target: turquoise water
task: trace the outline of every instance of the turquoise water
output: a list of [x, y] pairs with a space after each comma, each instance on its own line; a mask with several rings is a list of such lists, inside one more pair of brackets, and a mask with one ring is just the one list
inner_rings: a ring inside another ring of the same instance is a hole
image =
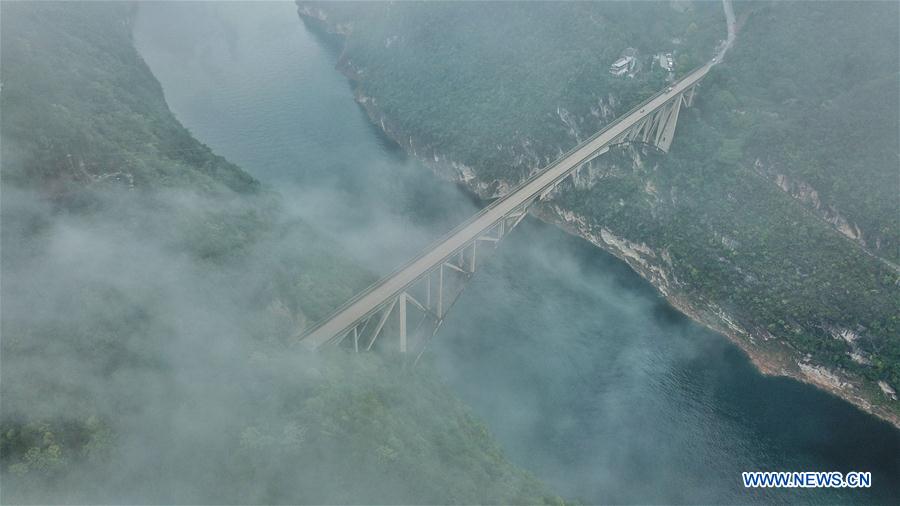
[[[562, 495], [591, 503], [648, 503], [895, 502], [900, 496], [900, 432], [834, 397], [789, 379], [761, 377], [741, 351], [721, 336], [701, 328], [670, 308], [647, 283], [616, 259], [582, 241], [533, 220], [526, 220], [484, 265], [452, 311], [426, 358], [485, 422], [514, 462], [534, 472]], [[469, 197], [453, 185], [439, 181], [380, 134], [353, 100], [350, 84], [333, 68], [338, 55], [305, 29], [292, 3], [242, 3], [142, 4], [135, 28], [136, 45], [164, 87], [169, 106], [194, 135], [280, 192], [292, 210], [338, 241], [345, 253], [379, 272], [387, 272], [477, 209]], [[746, 491], [740, 484], [741, 470], [872, 471], [874, 487], [867, 490]]]

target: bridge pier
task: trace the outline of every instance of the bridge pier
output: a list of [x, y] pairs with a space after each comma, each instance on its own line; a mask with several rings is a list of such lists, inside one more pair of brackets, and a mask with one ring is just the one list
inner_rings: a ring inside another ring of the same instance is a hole
[[438, 268], [439, 275], [438, 290], [437, 317], [440, 321], [443, 317], [443, 281], [444, 277], [443, 272], [443, 262]]
[[399, 295], [399, 309], [398, 313], [399, 327], [399, 347], [401, 353], [406, 353], [407, 349], [407, 317], [406, 313], [407, 301], [407, 295], [405, 291]]
[[696, 83], [669, 100], [664, 104], [634, 123], [630, 128], [623, 132], [612, 141], [611, 145], [629, 142], [637, 142], [650, 145], [665, 153], [670, 149], [682, 104], [687, 107], [692, 106]]
[[690, 107], [692, 106], [693, 99], [695, 93], [696, 85], [695, 85], [691, 87], [684, 93], [684, 100], [685, 106]]
[[[330, 344], [340, 344], [350, 335], [354, 351], [373, 349], [380, 336], [390, 334], [391, 340], [384, 344], [405, 357], [415, 354], [416, 361], [441, 326], [446, 315], [485, 258], [525, 217], [531, 205], [550, 196], [559, 184], [595, 158], [608, 151], [611, 146], [626, 142], [639, 142], [654, 146], [662, 152], [669, 152], [682, 105], [691, 107], [697, 85], [715, 63], [714, 59], [645, 101], [523, 182], [507, 195], [497, 200], [451, 232], [427, 250], [343, 305], [330, 317], [298, 336], [303, 343], [315, 348]], [[415, 325], [410, 325], [410, 317], [416, 318]], [[396, 323], [389, 317], [396, 313]], [[436, 275], [436, 284], [431, 278]]]
[[[480, 264], [479, 259], [496, 249], [503, 238], [523, 220], [527, 214], [528, 206], [514, 210], [459, 249], [449, 255], [433, 269], [429, 270], [372, 312], [360, 318], [333, 340], [336, 345], [351, 337], [355, 352], [372, 350], [378, 341], [387, 333], [396, 337], [396, 351], [405, 356], [416, 352], [416, 361], [432, 336], [437, 332], [449, 307], [453, 305]], [[411, 320], [417, 316], [418, 321], [413, 325]], [[479, 248], [478, 242], [485, 244]]]

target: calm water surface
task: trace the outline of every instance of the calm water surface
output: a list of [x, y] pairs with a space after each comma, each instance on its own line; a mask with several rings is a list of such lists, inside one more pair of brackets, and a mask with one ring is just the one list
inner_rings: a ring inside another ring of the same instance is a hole
[[[534, 472], [560, 494], [590, 503], [728, 502], [897, 503], [900, 498], [900, 432], [825, 393], [787, 379], [761, 377], [738, 349], [720, 336], [700, 328], [667, 306], [651, 287], [619, 261], [580, 240], [534, 221], [526, 221], [484, 265], [450, 314], [426, 359], [486, 422], [513, 461]], [[282, 193], [293, 209], [340, 243], [346, 253], [378, 272], [387, 272], [476, 210], [470, 199], [452, 185], [438, 181], [375, 130], [353, 100], [349, 83], [334, 69], [336, 54], [305, 29], [292, 3], [222, 4], [218, 3], [142, 4], [135, 28], [136, 45], [164, 87], [171, 109], [198, 138]], [[741, 470], [873, 471], [874, 488], [867, 490], [746, 491], [740, 484]]]

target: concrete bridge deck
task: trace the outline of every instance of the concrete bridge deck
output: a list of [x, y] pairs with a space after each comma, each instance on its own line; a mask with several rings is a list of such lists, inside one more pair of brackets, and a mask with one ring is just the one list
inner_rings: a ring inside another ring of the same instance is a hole
[[[438, 270], [443, 284], [444, 265], [464, 273], [464, 267], [450, 262], [457, 257], [462, 265], [466, 248], [471, 248], [471, 273], [475, 266], [475, 246], [479, 240], [498, 241], [511, 226], [503, 227], [511, 217], [516, 218], [512, 225], [519, 222], [530, 204], [546, 195], [562, 181], [582, 165], [605, 152], [614, 144], [631, 141], [641, 141], [652, 144], [666, 152], [671, 143], [678, 114], [682, 101], [690, 106], [695, 86], [717, 62], [713, 59], [638, 105], [534, 175], [505, 196], [497, 200], [430, 246], [426, 250], [362, 292], [337, 309], [334, 313], [299, 336], [306, 345], [316, 348], [328, 343], [341, 340], [350, 334], [359, 340], [360, 325], [366, 326], [375, 314], [382, 313], [382, 317], [369, 344], [371, 346], [398, 300], [400, 304], [401, 351], [406, 352], [406, 313], [407, 293], [411, 286], [427, 278], [428, 286], [427, 290], [428, 304], [413, 301], [422, 311], [433, 313], [439, 327], [444, 311], [439, 301], [435, 311], [431, 303], [431, 274]], [[438, 288], [438, 301], [443, 293], [442, 283]], [[487, 235], [494, 229], [494, 236]]]

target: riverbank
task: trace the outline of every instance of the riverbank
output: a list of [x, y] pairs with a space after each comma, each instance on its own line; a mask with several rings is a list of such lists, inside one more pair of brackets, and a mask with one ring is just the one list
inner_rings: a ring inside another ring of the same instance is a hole
[[[885, 421], [900, 429], [900, 415], [872, 403], [861, 393], [866, 386], [857, 378], [811, 363], [808, 356], [799, 358], [789, 344], [767, 333], [749, 331], [734, 323], [735, 319], [713, 303], [692, 300], [690, 295], [672, 290], [668, 285], [665, 267], [639, 261], [634, 249], [620, 246], [625, 240], [605, 240], [590, 229], [585, 220], [567, 219], [550, 204], [541, 204], [532, 211], [532, 215], [545, 222], [583, 239], [624, 261], [636, 272], [652, 284], [673, 307], [696, 322], [726, 337], [743, 351], [758, 370], [767, 375], [789, 377], [824, 390]], [[389, 121], [380, 114], [370, 97], [357, 96], [357, 100], [373, 122], [381, 127], [383, 132], [426, 166], [438, 177], [462, 187], [482, 199], [487, 200], [503, 194], [513, 186], [505, 181], [496, 180], [487, 183], [479, 181], [474, 177], [474, 171], [463, 164], [451, 161], [446, 157], [423, 157], [416, 153], [413, 143], [397, 135], [388, 127]], [[344, 73], [352, 80], [352, 72]]]
[[[355, 355], [336, 349], [311, 354], [287, 341], [304, 317], [317, 319], [367, 285], [375, 275], [289, 206], [301, 199], [276, 180], [265, 149], [252, 138], [271, 139], [284, 129], [265, 108], [288, 110], [302, 77], [293, 59], [277, 60], [286, 94], [260, 86], [273, 78], [251, 66], [272, 55], [270, 41], [290, 55], [306, 37], [289, 3], [246, 4], [3, 3], [3, 63], [3, 202], [3, 262], [2, 415], [0, 419], [0, 502], [12, 504], [364, 504], [562, 504], [535, 477], [510, 463], [477, 417], [429, 370], [404, 371], [377, 353]], [[187, 90], [193, 85], [209, 100], [223, 89], [236, 95], [213, 121], [243, 138], [240, 167], [218, 154], [223, 143], [173, 104], [198, 103]], [[368, 163], [380, 156], [391, 162], [347, 92], [321, 114], [367, 150], [360, 157]], [[246, 41], [262, 27], [267, 37], [281, 26], [280, 37], [262, 39], [217, 61], [215, 52], [191, 46], [194, 41]], [[316, 103], [345, 84], [326, 59], [319, 59]], [[333, 173], [335, 167], [309, 148], [294, 155], [291, 171], [311, 166]], [[271, 129], [254, 132], [235, 105], [248, 104]], [[294, 133], [318, 132], [321, 121], [289, 125]], [[346, 151], [328, 146], [323, 152], [343, 157]], [[295, 148], [302, 135], [282, 135]], [[215, 67], [225, 67], [238, 72], [226, 77]], [[268, 178], [253, 178], [242, 163]], [[222, 37], [215, 30], [224, 26], [235, 30]], [[242, 76], [255, 76], [264, 82], [239, 81]]]
[[855, 392], [864, 388], [864, 384], [856, 378], [840, 374], [810, 362], [808, 356], [797, 360], [797, 352], [787, 343], [767, 333], [749, 331], [738, 326], [729, 315], [713, 303], [693, 300], [689, 295], [673, 290], [666, 271], [642, 261], [638, 253], [643, 249], [639, 244], [637, 248], [628, 247], [627, 241], [603, 234], [598, 236], [584, 226], [584, 221], [565, 217], [565, 211], [542, 206], [532, 213], [544, 222], [554, 225], [569, 233], [585, 240], [622, 260], [657, 289], [670, 305], [696, 322], [726, 337], [743, 351], [757, 369], [765, 375], [788, 377], [814, 386], [828, 392], [885, 421], [900, 429], [900, 416], [870, 402], [863, 396]]
[[[757, 368], [765, 374], [790, 377], [829, 392], [900, 428], [900, 415], [882, 405], [873, 404], [870, 399], [888, 392], [874, 391], [858, 378], [811, 363], [809, 356], [803, 356], [784, 340], [777, 338], [765, 330], [766, 325], [756, 325], [756, 330], [743, 327], [735, 323], [737, 319], [713, 302], [689, 294], [678, 283], [671, 271], [671, 263], [665, 251], [654, 252], [643, 246], [645, 252], [630, 247], [626, 241], [604, 233], [586, 220], [552, 207], [552, 202], [535, 211], [537, 217], [584, 239], [625, 261], [637, 272], [655, 286], [671, 305], [697, 322], [726, 336], [746, 353]], [[413, 136], [408, 135], [380, 109], [376, 98], [365, 96], [356, 85], [355, 98], [373, 123], [411, 155], [418, 159], [442, 179], [463, 185], [482, 198], [489, 199], [506, 193], [513, 184], [501, 179], [486, 181], [478, 179], [474, 170], [441, 153], [421, 153]], [[327, 16], [324, 12], [303, 7], [298, 12], [312, 31], [324, 36], [327, 43], [338, 44], [350, 33], [353, 27], [339, 25], [333, 28], [325, 23]], [[338, 69], [352, 82], [357, 83], [361, 77], [357, 68], [342, 55], [338, 60]]]

